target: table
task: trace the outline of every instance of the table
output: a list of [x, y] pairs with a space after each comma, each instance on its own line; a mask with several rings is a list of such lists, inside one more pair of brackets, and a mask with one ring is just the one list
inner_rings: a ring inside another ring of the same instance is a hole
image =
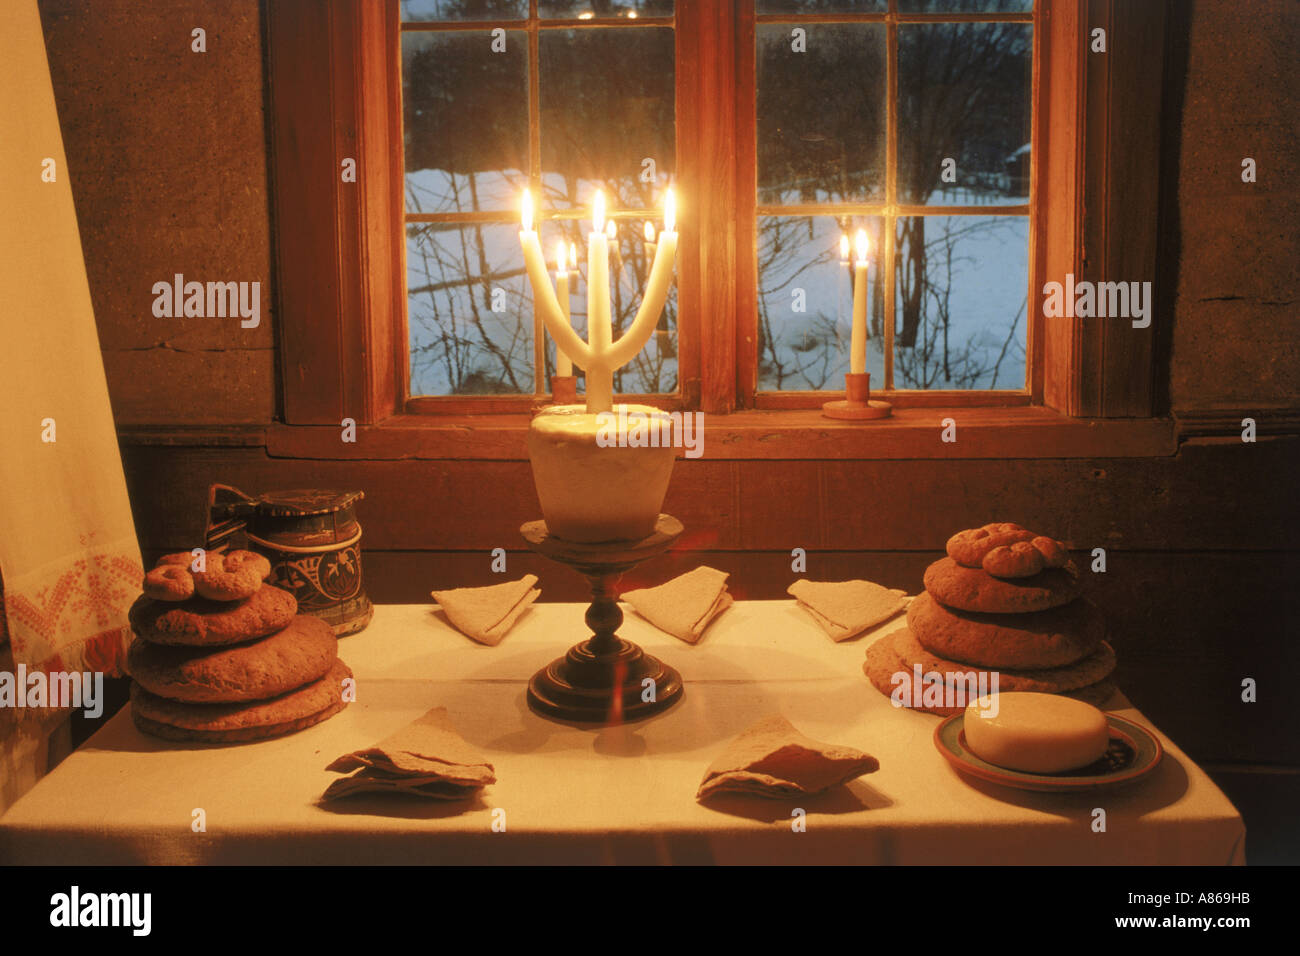
[[[736, 602], [693, 647], [666, 635], [628, 609], [622, 634], [681, 670], [687, 687], [683, 700], [667, 712], [639, 724], [593, 731], [552, 723], [531, 713], [524, 702], [527, 678], [584, 633], [581, 604], [536, 604], [497, 647], [479, 646], [458, 633], [430, 606], [379, 606], [367, 631], [341, 640], [340, 653], [357, 675], [357, 702], [321, 725], [281, 739], [226, 747], [167, 743], [138, 733], [125, 708], [0, 818], [0, 862], [31, 864], [193, 863], [527, 863], [1244, 864], [1244, 825], [1237, 811], [1204, 772], [1158, 730], [1166, 757], [1152, 777], [1126, 791], [1092, 794], [1036, 794], [971, 782], [954, 771], [931, 744], [936, 717], [896, 708], [868, 683], [861, 669], [867, 644], [905, 623], [901, 616], [859, 639], [834, 644], [793, 601]], [[335, 756], [374, 743], [439, 704], [446, 707], [465, 738], [493, 761], [499, 781], [468, 805], [366, 796], [326, 806], [316, 800], [335, 775], [323, 769]], [[707, 765], [737, 733], [771, 712], [781, 712], [813, 739], [859, 747], [880, 759], [880, 770], [828, 794], [795, 801], [769, 801], [733, 796], [702, 806], [693, 797]], [[1092, 830], [1096, 807], [1106, 809], [1106, 832]], [[794, 808], [806, 810], [806, 832], [791, 826]], [[1151, 727], [1126, 700], [1118, 713]], [[193, 832], [194, 810], [202, 808], [207, 828]]]

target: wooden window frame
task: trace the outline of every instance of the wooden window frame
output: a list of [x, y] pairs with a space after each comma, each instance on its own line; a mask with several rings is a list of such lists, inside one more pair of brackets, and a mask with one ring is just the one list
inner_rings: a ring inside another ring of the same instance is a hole
[[[365, 426], [413, 419], [407, 412], [436, 408], [451, 416], [508, 413], [524, 424], [537, 396], [405, 400], [406, 342], [398, 19], [395, 0], [278, 0], [265, 6], [282, 421], [287, 425], [336, 425], [347, 417]], [[1117, 3], [1113, 0], [1039, 0], [1035, 33], [1035, 127], [1033, 133], [1031, 272], [1037, 284], [1050, 279], [1155, 281], [1165, 11], [1162, 4]], [[753, 16], [748, 2], [677, 0], [677, 141], [697, 144], [678, 156], [677, 181], [683, 212], [678, 264], [680, 359], [678, 403], [717, 415], [754, 406], [756, 282], [752, 243], [755, 209], [751, 164], [754, 117], [742, 109], [736, 76], [753, 73]], [[1031, 381], [1020, 400], [1075, 418], [1147, 418], [1156, 413], [1154, 326], [1170, 314], [1173, 290], [1157, 290], [1152, 328], [1137, 331], [1122, 319], [1038, 319], [1031, 287], [1029, 338]], [[904, 409], [983, 405], [979, 393], [896, 392]], [[1089, 54], [1088, 38], [1095, 27], [1106, 30], [1108, 53]], [[342, 183], [339, 165], [345, 157], [357, 158], [357, 183]], [[761, 405], [781, 405], [782, 393], [768, 393]], [[789, 421], [812, 427], [800, 411]]]
[[745, 52], [737, 72], [738, 111], [743, 127], [738, 139], [743, 148], [740, 198], [757, 196], [756, 73], [756, 29], [762, 24], [832, 24], [876, 23], [886, 29], [885, 162], [885, 191], [877, 201], [765, 206], [760, 203], [737, 207], [744, 226], [738, 233], [754, 237], [753, 248], [745, 259], [736, 286], [742, 290], [739, 311], [746, 348], [738, 350], [738, 399], [741, 406], [765, 409], [819, 408], [827, 399], [828, 391], [761, 391], [758, 387], [757, 337], [758, 321], [757, 219], [764, 215], [879, 216], [884, 223], [882, 263], [891, 263], [895, 256], [896, 220], [913, 215], [970, 215], [1026, 217], [1029, 227], [1027, 280], [1025, 386], [1013, 389], [896, 389], [893, 384], [896, 289], [894, 268], [884, 268], [884, 381], [872, 382], [872, 392], [897, 407], [1003, 407], [1041, 403], [1041, 395], [1032, 393], [1033, 347], [1041, 314], [1030, 309], [1032, 290], [1041, 287], [1033, 254], [1038, 208], [1035, 201], [1036, 176], [1030, 176], [1031, 191], [1026, 204], [985, 207], [972, 214], [973, 207], [914, 206], [897, 202], [898, 25], [991, 22], [1028, 24], [1033, 30], [1031, 97], [1031, 156], [1039, 156], [1037, 132], [1041, 105], [1038, 66], [1043, 52], [1037, 41], [1044, 9], [1040, 2], [1031, 12], [926, 14], [900, 12], [897, 0], [888, 0], [885, 11], [851, 14], [757, 15], [751, 3], [739, 5], [740, 44]]
[[[401, 23], [399, 33], [456, 33], [477, 32], [486, 35], [496, 27], [525, 34], [528, 39], [528, 66], [529, 184], [534, 196], [541, 196], [540, 90], [539, 86], [540, 36], [550, 30], [640, 29], [666, 26], [674, 31], [675, 45], [681, 35], [675, 17], [644, 17], [540, 18], [537, 0], [528, 0], [527, 19], [480, 21], [425, 21]], [[404, 375], [401, 395], [406, 412], [442, 414], [505, 412], [527, 412], [549, 394], [548, 383], [538, 372], [543, 366], [547, 334], [539, 314], [533, 318], [533, 348], [534, 390], [532, 394], [481, 396], [409, 396], [409, 361], [402, 363]], [[671, 393], [619, 393], [620, 397], [637, 402], [650, 402], [669, 409], [685, 407], [682, 384], [697, 363], [698, 340], [692, 328], [684, 336], [679, 308], [678, 331], [678, 389]], [[413, 214], [403, 208], [403, 223], [428, 222], [498, 223], [511, 218], [511, 213], [498, 210], [480, 212]], [[536, 211], [539, 225], [588, 217], [588, 209], [554, 210], [543, 205]], [[659, 218], [661, 209], [611, 209], [609, 219], [632, 219]], [[675, 101], [689, 100], [689, 90], [683, 95], [681, 78], [677, 78]], [[395, 175], [403, 176], [400, 156]], [[518, 210], [513, 211], [513, 219], [518, 222]], [[680, 158], [674, 155], [674, 168]]]

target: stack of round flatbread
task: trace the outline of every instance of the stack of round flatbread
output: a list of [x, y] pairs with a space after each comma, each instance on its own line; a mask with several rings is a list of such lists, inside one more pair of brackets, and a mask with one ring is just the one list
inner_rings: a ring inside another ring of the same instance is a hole
[[[337, 640], [330, 626], [318, 617], [297, 613], [297, 601], [291, 593], [262, 582], [271, 571], [268, 561], [249, 552], [207, 553], [205, 564], [230, 560], [230, 567], [254, 567], [253, 582], [230, 592], [244, 595], [232, 600], [215, 600], [197, 593], [179, 597], [194, 588], [175, 586], [188, 554], [164, 556], [146, 581], [146, 593], [133, 604], [128, 616], [136, 638], [128, 652], [133, 720], [141, 731], [167, 739], [219, 743], [241, 742], [281, 736], [321, 722], [345, 707], [344, 682], [352, 672], [337, 656]], [[168, 568], [165, 593], [158, 584], [160, 568]], [[217, 567], [217, 584], [227, 584]]]
[[[907, 627], [887, 634], [867, 649], [864, 671], [878, 690], [920, 710], [945, 715], [960, 712], [969, 701], [945, 691], [976, 687], [992, 689], [992, 675], [997, 674], [997, 691], [1030, 691], [1061, 694], [1101, 706], [1117, 691], [1111, 677], [1116, 665], [1115, 652], [1105, 640], [1106, 624], [1097, 607], [1081, 595], [1079, 572], [1062, 543], [1008, 523], [995, 523], [955, 534], [947, 543], [947, 557], [933, 563], [924, 574], [925, 591], [908, 606]], [[929, 697], [909, 690], [918, 669], [935, 687]], [[942, 704], [935, 674], [941, 675], [944, 691]]]

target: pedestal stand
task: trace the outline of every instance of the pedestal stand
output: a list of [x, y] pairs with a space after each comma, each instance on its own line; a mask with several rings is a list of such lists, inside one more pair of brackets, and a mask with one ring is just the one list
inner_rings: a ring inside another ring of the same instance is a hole
[[584, 618], [594, 635], [579, 643], [531, 678], [527, 695], [530, 708], [544, 717], [557, 720], [610, 725], [642, 719], [668, 708], [683, 695], [680, 673], [616, 634], [623, 620], [615, 588], [621, 575], [645, 560], [665, 552], [684, 530], [680, 522], [670, 515], [660, 514], [653, 534], [638, 541], [587, 543], [569, 541], [549, 535], [544, 520], [528, 522], [519, 529], [529, 547], [536, 552], [573, 568], [589, 579], [593, 598]]
[[892, 406], [887, 402], [870, 399], [870, 373], [846, 373], [846, 399], [829, 402], [823, 405], [823, 414], [827, 417], [846, 420], [868, 420], [889, 417], [892, 413]]

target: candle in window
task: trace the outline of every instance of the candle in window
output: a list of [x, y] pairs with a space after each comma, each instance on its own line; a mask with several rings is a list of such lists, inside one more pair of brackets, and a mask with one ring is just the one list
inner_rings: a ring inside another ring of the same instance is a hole
[[652, 223], [647, 221], [644, 226], [646, 273], [648, 278], [648, 276], [655, 257], [656, 245], [655, 239], [656, 235], [654, 227]]
[[869, 242], [865, 229], [858, 229], [855, 241], [857, 257], [854, 268], [852, 326], [850, 349], [850, 370], [853, 375], [865, 373], [867, 332], [866, 326], [868, 260]]
[[[566, 323], [571, 324], [569, 277], [569, 270], [567, 269], [565, 244], [562, 239], [556, 242], [556, 295]], [[556, 376], [573, 376], [572, 360], [556, 342]]]

